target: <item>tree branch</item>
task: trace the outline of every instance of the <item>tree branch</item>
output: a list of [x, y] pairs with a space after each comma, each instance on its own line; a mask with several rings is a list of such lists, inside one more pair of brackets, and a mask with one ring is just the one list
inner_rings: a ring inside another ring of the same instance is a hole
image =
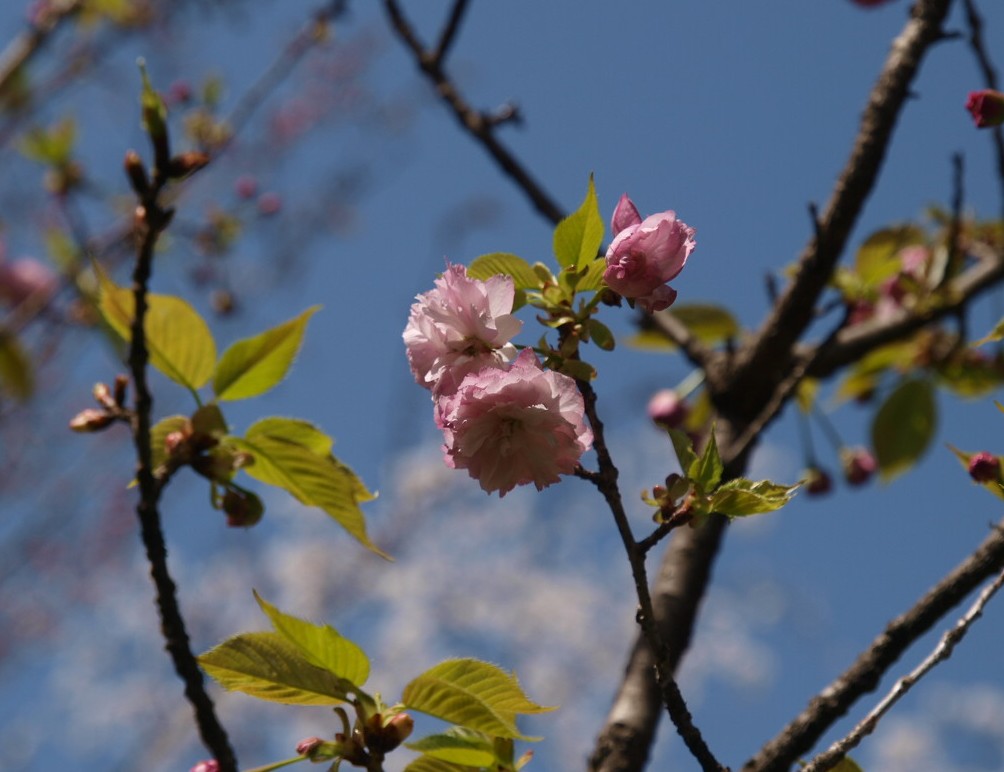
[[72, 0], [68, 2], [45, 7], [37, 16], [29, 28], [11, 40], [0, 54], [0, 94], [8, 87], [12, 79], [41, 49], [61, 23], [75, 15], [80, 9], [82, 4], [81, 0]]
[[956, 646], [964, 637], [974, 622], [981, 617], [985, 606], [1004, 583], [1004, 572], [1000, 572], [993, 582], [986, 587], [963, 617], [943, 635], [938, 645], [923, 662], [906, 676], [898, 680], [891, 690], [861, 722], [847, 736], [836, 742], [825, 752], [814, 758], [803, 768], [803, 772], [825, 772], [834, 766], [876, 728], [879, 721], [913, 686], [939, 663], [948, 659]]
[[782, 772], [790, 769], [797, 760], [809, 752], [825, 731], [844, 715], [861, 696], [877, 688], [880, 678], [913, 643], [990, 576], [1004, 569], [1004, 521], [1001, 521], [977, 549], [902, 615], [892, 621], [885, 629], [845, 672], [813, 698], [805, 710], [764, 746], [758, 754], [744, 765], [743, 772]]
[[[495, 132], [498, 121], [490, 120], [482, 113], [475, 110], [467, 103], [450, 79], [443, 72], [439, 55], [435, 52], [427, 50], [402, 12], [396, 0], [384, 0], [384, 6], [393, 28], [399, 37], [411, 51], [418, 67], [434, 85], [439, 95], [453, 113], [463, 129], [482, 145], [504, 173], [511, 178], [530, 200], [533, 205], [546, 219], [555, 224], [565, 217], [563, 211], [530, 173], [496, 137]], [[454, 35], [447, 36], [448, 26], [441, 38], [449, 43]]]

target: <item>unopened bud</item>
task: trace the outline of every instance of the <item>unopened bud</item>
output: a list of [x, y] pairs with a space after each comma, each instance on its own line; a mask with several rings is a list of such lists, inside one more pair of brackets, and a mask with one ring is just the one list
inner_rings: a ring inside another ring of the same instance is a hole
[[147, 174], [141, 158], [137, 152], [133, 150], [126, 151], [124, 163], [125, 170], [130, 182], [130, 184], [137, 196], [144, 197], [149, 191], [149, 182]]
[[671, 389], [662, 389], [653, 395], [648, 404], [648, 415], [656, 424], [669, 428], [677, 428], [682, 425], [689, 412], [689, 408], [684, 400], [680, 398], [677, 392]]
[[375, 714], [368, 720], [366, 730], [366, 744], [370, 750], [380, 753], [386, 753], [396, 748], [412, 733], [414, 726], [414, 719], [408, 713], [397, 713], [387, 717], [381, 714]]
[[206, 166], [210, 161], [209, 155], [203, 152], [189, 151], [177, 155], [171, 158], [168, 168], [168, 176], [174, 178], [184, 178], [198, 171]]
[[191, 768], [190, 772], [219, 772], [219, 763], [214, 759], [212, 760], [205, 760], [199, 762]]
[[96, 383], [92, 390], [92, 395], [97, 402], [104, 407], [110, 409], [117, 407], [112, 395], [111, 391], [107, 385], [103, 383]]
[[105, 411], [96, 409], [85, 409], [72, 418], [68, 427], [75, 432], [86, 433], [101, 431], [106, 428], [115, 421], [115, 416]]
[[979, 91], [971, 92], [966, 103], [966, 108], [971, 114], [977, 128], [986, 128], [1004, 124], [1004, 93], [992, 90], [986, 89]]
[[319, 737], [314, 736], [303, 739], [296, 745], [296, 752], [297, 754], [311, 758], [314, 751], [325, 742]]
[[846, 480], [851, 486], [858, 486], [867, 482], [877, 469], [877, 463], [873, 455], [867, 450], [863, 448], [856, 449], [845, 449], [841, 454], [842, 469]]
[[227, 525], [231, 527], [251, 527], [261, 520], [264, 512], [264, 506], [258, 496], [248, 491], [232, 488], [227, 490], [222, 502], [222, 507], [227, 516]]
[[333, 759], [341, 756], [343, 748], [342, 743], [325, 741], [318, 737], [309, 737], [300, 741], [296, 747], [296, 752], [310, 760], [315, 762]]
[[968, 465], [968, 470], [969, 474], [974, 481], [982, 484], [1001, 480], [1001, 476], [1000, 463], [998, 457], [988, 452], [984, 451], [974, 454], [970, 459]]
[[806, 471], [804, 476], [806, 492], [811, 496], [819, 496], [828, 493], [832, 490], [832, 479], [827, 471], [817, 466], [813, 466]]

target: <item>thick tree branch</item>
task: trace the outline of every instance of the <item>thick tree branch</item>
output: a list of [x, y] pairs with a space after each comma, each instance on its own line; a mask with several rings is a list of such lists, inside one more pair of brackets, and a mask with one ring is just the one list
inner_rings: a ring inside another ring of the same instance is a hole
[[1004, 568], [1004, 521], [1000, 521], [979, 547], [906, 612], [892, 621], [886, 628], [844, 673], [812, 699], [807, 708], [743, 767], [744, 772], [782, 772], [790, 769], [797, 759], [808, 753], [826, 730], [836, 721], [864, 694], [877, 688], [880, 678], [908, 647], [961, 602], [986, 579]]
[[981, 617], [986, 605], [1004, 583], [1004, 572], [1000, 572], [994, 581], [985, 588], [962, 618], [944, 634], [936, 647], [926, 659], [907, 675], [897, 681], [889, 692], [849, 734], [835, 743], [825, 752], [814, 758], [803, 768], [803, 772], [824, 772], [832, 768], [877, 727], [879, 720], [915, 685], [938, 664], [948, 659], [956, 646], [965, 636], [972, 624]]
[[910, 86], [928, 49], [943, 37], [942, 25], [952, 0], [918, 0], [902, 33], [895, 39], [882, 71], [870, 95], [854, 147], [818, 224], [818, 233], [812, 237], [799, 259], [795, 275], [762, 325], [753, 343], [738, 354], [734, 381], [744, 386], [752, 381], [762, 381], [765, 368], [787, 362], [794, 345], [811, 322], [818, 299], [826, 285], [843, 251], [858, 216], [878, 177], [897, 121], [910, 92]]

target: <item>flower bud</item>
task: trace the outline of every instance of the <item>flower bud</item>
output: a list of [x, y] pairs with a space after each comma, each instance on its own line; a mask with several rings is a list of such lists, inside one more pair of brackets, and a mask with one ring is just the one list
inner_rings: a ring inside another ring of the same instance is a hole
[[273, 192], [266, 192], [259, 197], [257, 203], [257, 208], [260, 215], [265, 216], [269, 216], [277, 214], [280, 210], [282, 206], [282, 201], [279, 195]]
[[380, 714], [373, 715], [367, 722], [366, 737], [367, 747], [374, 752], [387, 753], [399, 746], [412, 733], [414, 726], [414, 720], [408, 713], [397, 713], [388, 717]]
[[877, 463], [874, 457], [867, 449], [861, 448], [845, 449], [841, 452], [841, 461], [843, 473], [846, 480], [851, 486], [858, 486], [867, 482], [873, 475], [877, 468]]
[[105, 408], [112, 409], [116, 407], [111, 391], [107, 385], [103, 383], [96, 383], [92, 390], [92, 395], [97, 402]]
[[678, 428], [683, 424], [689, 412], [688, 404], [672, 389], [662, 389], [653, 395], [648, 404], [648, 414], [652, 421], [661, 426], [668, 428]]
[[804, 477], [806, 492], [811, 496], [819, 496], [828, 493], [832, 490], [832, 479], [828, 472], [820, 467], [813, 466], [805, 471]]
[[212, 760], [205, 760], [199, 762], [191, 768], [190, 772], [219, 772], [219, 763], [214, 759]]
[[227, 526], [232, 527], [251, 527], [261, 520], [264, 512], [263, 504], [258, 496], [249, 491], [233, 488], [229, 488], [223, 498], [222, 507], [227, 516]]
[[968, 468], [968, 473], [974, 481], [982, 484], [1001, 480], [1000, 465], [998, 457], [988, 452], [984, 451], [975, 454], [969, 459]]
[[245, 200], [249, 200], [255, 197], [258, 191], [258, 185], [255, 177], [248, 175], [242, 175], [235, 181], [234, 186], [235, 192], [238, 197]]
[[115, 420], [115, 416], [105, 411], [96, 409], [85, 409], [72, 418], [69, 424], [69, 428], [75, 432], [86, 433], [101, 431], [111, 425]]
[[317, 737], [309, 737], [300, 741], [296, 747], [296, 752], [314, 762], [333, 759], [340, 756], [343, 749], [342, 743], [338, 742], [329, 742]]
[[992, 90], [986, 89], [979, 91], [971, 92], [966, 103], [966, 108], [971, 114], [977, 128], [986, 128], [1004, 124], [1004, 93]]

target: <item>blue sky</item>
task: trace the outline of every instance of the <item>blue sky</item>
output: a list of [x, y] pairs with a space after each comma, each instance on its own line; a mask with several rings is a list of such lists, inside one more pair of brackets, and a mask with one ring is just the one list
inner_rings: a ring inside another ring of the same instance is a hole
[[[213, 323], [221, 343], [321, 304], [292, 377], [267, 397], [227, 413], [237, 429], [270, 412], [310, 418], [337, 438], [336, 452], [382, 495], [368, 511], [372, 530], [398, 558], [392, 566], [368, 557], [320, 515], [271, 496], [266, 521], [246, 534], [224, 530], [195, 477], [181, 477], [164, 501], [171, 557], [198, 648], [261, 623], [249, 590], [256, 586], [286, 610], [332, 623], [373, 654], [384, 697], [393, 697], [409, 677], [447, 656], [480, 655], [517, 670], [531, 698], [563, 708], [532, 725], [546, 739], [531, 770], [581, 770], [618, 678], [634, 622], [629, 576], [608, 515], [585, 482], [570, 479], [553, 490], [489, 499], [466, 477], [442, 467], [427, 393], [411, 382], [400, 338], [412, 297], [427, 290], [443, 264], [499, 250], [550, 262], [550, 228], [438, 104], [373, 4], [354, 3], [329, 49], [356, 45], [364, 52], [360, 88], [292, 151], [267, 148], [260, 122], [229, 159], [192, 185], [178, 216], [195, 218], [212, 201], [232, 203], [232, 180], [247, 169], [284, 198], [283, 213], [250, 229], [236, 246], [231, 280], [246, 300], [240, 316]], [[577, 205], [593, 172], [605, 218], [624, 191], [647, 213], [671, 208], [697, 230], [698, 247], [676, 284], [681, 301], [727, 304], [745, 325], [756, 326], [768, 306], [763, 277], [794, 260], [810, 233], [807, 202], [823, 204], [849, 150], [867, 92], [908, 9], [905, 1], [867, 12], [844, 0], [748, 4], [474, 2], [449, 64], [473, 104], [489, 109], [513, 99], [526, 119], [501, 135], [567, 210]], [[999, 502], [971, 484], [943, 443], [1004, 453], [1003, 418], [988, 400], [961, 404], [941, 394], [939, 438], [915, 472], [887, 486], [847, 489], [732, 528], [681, 683], [715, 752], [737, 766], [845, 667], [872, 637], [978, 543], [999, 514]], [[96, 573], [43, 647], [15, 655], [0, 702], [0, 765], [16, 769], [130, 769], [123, 734], [152, 742], [147, 769], [184, 769], [200, 757], [152, 620], [148, 583], [135, 549]], [[158, 84], [220, 72], [230, 106], [309, 15], [311, 3], [266, 3], [250, 12], [201, 16], [184, 28], [193, 35], [151, 51], [127, 42], [86, 89], [65, 98], [78, 114], [89, 159], [107, 172], [107, 192], [124, 193], [117, 166], [122, 151], [142, 143], [131, 96], [132, 60], [143, 53]], [[928, 56], [880, 181], [854, 234], [855, 244], [883, 224], [912, 220], [951, 195], [951, 153], [966, 154], [966, 210], [986, 218], [1001, 210], [988, 137], [974, 130], [963, 106], [968, 91], [981, 86], [972, 57], [961, 42], [945, 42]], [[856, 755], [868, 770], [991, 770], [1004, 766], [1004, 684], [998, 662], [1004, 615], [993, 605], [957, 654], [899, 707]], [[671, 470], [671, 448], [643, 417], [648, 395], [687, 376], [683, 360], [621, 348], [595, 358], [598, 392], [629, 502]], [[220, 702], [246, 766], [284, 757], [301, 736], [325, 732], [328, 715], [226, 697]], [[128, 480], [126, 440], [120, 435], [66, 440], [59, 453], [70, 473], [114, 487]], [[44, 398], [83, 408], [90, 384], [119, 367], [105, 346], [82, 342]], [[761, 442], [752, 474], [794, 482], [803, 465], [794, 418], [786, 414]], [[347, 183], [354, 168], [364, 170], [345, 220], [307, 235], [290, 231], [328, 185]], [[196, 261], [180, 238], [158, 266], [157, 290], [192, 293], [185, 276]], [[849, 445], [867, 441], [867, 412], [847, 405], [831, 415]], [[427, 39], [433, 38], [448, 3], [409, 3], [405, 6]], [[984, 1], [990, 51], [1004, 55], [1004, 6]], [[31, 489], [14, 498], [21, 517], [51, 506], [53, 491]], [[692, 768], [664, 729], [655, 764]], [[30, 231], [7, 227], [8, 253], [40, 251]], [[158, 379], [158, 410], [184, 410], [183, 398]], [[624, 337], [631, 331], [631, 313], [611, 308], [603, 320]], [[990, 329], [1000, 297], [978, 306], [971, 327]], [[37, 168], [11, 160], [13, 180], [37, 186]], [[44, 741], [58, 724], [73, 747], [51, 750]], [[893, 673], [914, 666], [934, 642], [924, 640]], [[292, 255], [276, 269], [275, 245], [295, 238]], [[631, 512], [641, 530], [649, 513], [638, 503]], [[538, 337], [528, 314], [524, 343]], [[295, 78], [275, 99], [295, 97]], [[95, 515], [84, 502], [73, 518]], [[0, 29], [15, 29], [5, 10]]]

